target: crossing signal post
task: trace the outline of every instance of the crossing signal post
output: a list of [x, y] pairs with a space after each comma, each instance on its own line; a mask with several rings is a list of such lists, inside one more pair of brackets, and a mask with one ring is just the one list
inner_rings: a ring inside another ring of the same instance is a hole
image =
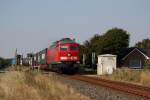
[[95, 60], [96, 54], [95, 56], [95, 52], [92, 52], [92, 68], [96, 68]]
[[85, 62], [86, 56], [87, 55], [83, 54], [83, 60], [82, 58], [83, 64], [84, 66], [85, 64]]

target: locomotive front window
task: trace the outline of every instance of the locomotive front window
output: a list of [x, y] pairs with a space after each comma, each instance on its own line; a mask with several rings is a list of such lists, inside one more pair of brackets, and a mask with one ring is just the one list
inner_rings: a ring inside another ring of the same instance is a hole
[[78, 46], [70, 46], [70, 50], [71, 50], [75, 51], [79, 49]]
[[67, 48], [69, 47], [65, 46], [61, 46], [60, 49], [62, 51], [67, 51]]

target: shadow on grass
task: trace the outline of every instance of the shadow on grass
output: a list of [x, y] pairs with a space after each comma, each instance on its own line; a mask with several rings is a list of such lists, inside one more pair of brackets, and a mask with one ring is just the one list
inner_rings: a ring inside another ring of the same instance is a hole
[[83, 74], [87, 75], [85, 74], [89, 74], [93, 75], [97, 73], [97, 69], [92, 68], [85, 66], [81, 66], [79, 69], [78, 74], [85, 75]]

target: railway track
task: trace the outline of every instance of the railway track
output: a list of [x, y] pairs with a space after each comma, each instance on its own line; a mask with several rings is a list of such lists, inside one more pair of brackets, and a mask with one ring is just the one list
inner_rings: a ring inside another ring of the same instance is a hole
[[104, 86], [105, 87], [116, 90], [126, 93], [134, 95], [136, 95], [144, 97], [150, 99], [150, 88], [137, 85], [133, 84], [126, 83], [113, 81], [102, 79], [94, 77], [91, 77], [79, 75], [73, 75], [75, 76], [70, 76], [71, 80], [72, 79], [78, 80], [90, 83], [96, 85]]

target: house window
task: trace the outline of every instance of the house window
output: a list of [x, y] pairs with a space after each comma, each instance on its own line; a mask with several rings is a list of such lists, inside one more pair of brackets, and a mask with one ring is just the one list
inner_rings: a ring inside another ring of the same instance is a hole
[[132, 59], [131, 61], [130, 59], [129, 66], [132, 68], [141, 68], [142, 67], [141, 64], [141, 60], [139, 59]]

